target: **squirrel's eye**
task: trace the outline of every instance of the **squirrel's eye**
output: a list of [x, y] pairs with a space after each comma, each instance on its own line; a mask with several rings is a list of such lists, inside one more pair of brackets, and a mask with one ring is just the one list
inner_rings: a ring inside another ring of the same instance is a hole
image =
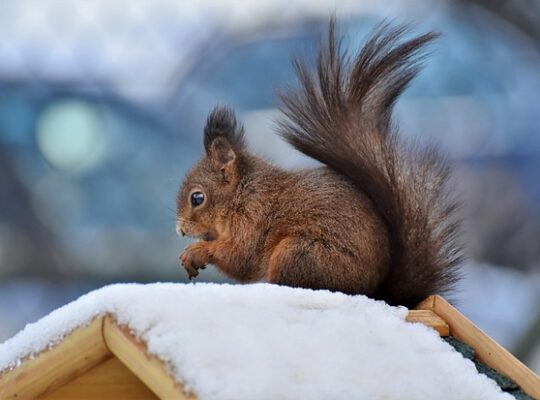
[[202, 192], [198, 191], [192, 193], [190, 198], [191, 204], [194, 207], [200, 206], [204, 201], [205, 196], [204, 195]]

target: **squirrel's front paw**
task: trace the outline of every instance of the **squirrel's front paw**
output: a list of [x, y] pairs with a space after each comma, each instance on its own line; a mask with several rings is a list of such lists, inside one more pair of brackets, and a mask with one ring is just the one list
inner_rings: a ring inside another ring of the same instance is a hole
[[204, 269], [210, 258], [210, 254], [208, 250], [206, 242], [198, 242], [188, 246], [184, 251], [179, 257], [182, 264], [188, 274], [190, 280], [198, 275], [198, 269]]

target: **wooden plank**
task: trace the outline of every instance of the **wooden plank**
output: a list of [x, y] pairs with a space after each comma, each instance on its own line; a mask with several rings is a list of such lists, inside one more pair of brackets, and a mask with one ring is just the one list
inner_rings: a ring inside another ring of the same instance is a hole
[[416, 305], [415, 309], [418, 310], [432, 310], [433, 312], [435, 305], [435, 298], [438, 296], [429, 296], [417, 305]]
[[430, 309], [446, 321], [449, 326], [453, 336], [469, 345], [474, 349], [479, 360], [515, 381], [526, 393], [534, 398], [540, 399], [540, 378], [521, 362], [476, 326], [467, 318], [440, 296], [432, 296], [419, 304], [416, 308]]
[[446, 322], [431, 310], [410, 310], [406, 318], [407, 322], [420, 323], [429, 327], [437, 331], [440, 336], [449, 336], [450, 332], [450, 328]]
[[161, 399], [168, 399], [191, 400], [196, 399], [193, 396], [185, 393], [183, 388], [168, 372], [162, 361], [147, 352], [146, 345], [133, 336], [126, 327], [117, 325], [115, 321], [110, 317], [105, 317], [103, 333], [106, 344], [113, 354], [117, 357], [149, 388]]
[[52, 348], [44, 351], [34, 358], [26, 358], [18, 368], [0, 373], [0, 399], [27, 399], [36, 398], [52, 391], [79, 376], [111, 356], [110, 352], [106, 346], [102, 334], [103, 318], [96, 318], [89, 325], [75, 330], [64, 338], [59, 344]]
[[88, 400], [117, 399], [149, 400], [158, 399], [156, 395], [146, 387], [146, 385], [138, 378], [116, 357], [112, 357], [70, 382], [56, 390], [44, 398], [44, 400], [73, 400], [71, 399]]

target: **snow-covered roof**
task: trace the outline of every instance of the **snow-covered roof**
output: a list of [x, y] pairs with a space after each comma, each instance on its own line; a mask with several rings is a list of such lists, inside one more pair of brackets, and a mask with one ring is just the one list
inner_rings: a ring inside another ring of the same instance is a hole
[[23, 359], [53, 346], [69, 333], [100, 315], [111, 314], [119, 324], [126, 324], [135, 336], [145, 343], [149, 352], [164, 362], [172, 376], [200, 399], [329, 399], [427, 399], [443, 397], [447, 399], [512, 399], [510, 395], [504, 394], [492, 380], [477, 372], [475, 366], [440, 338], [435, 331], [420, 324], [412, 324], [405, 321], [407, 310], [390, 306], [366, 297], [283, 287], [267, 284], [241, 286], [210, 284], [180, 284], [158, 283], [149, 285], [131, 284], [112, 285], [90, 293], [59, 309], [26, 328], [0, 346], [0, 370], [16, 366]]

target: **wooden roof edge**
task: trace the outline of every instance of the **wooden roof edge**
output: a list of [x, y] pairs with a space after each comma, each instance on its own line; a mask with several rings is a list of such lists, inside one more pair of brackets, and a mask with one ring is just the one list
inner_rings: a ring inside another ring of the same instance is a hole
[[196, 398], [187, 393], [182, 385], [178, 383], [174, 377], [169, 372], [166, 366], [162, 360], [148, 352], [145, 343], [137, 338], [130, 332], [128, 327], [117, 324], [113, 317], [109, 315], [104, 318], [103, 327], [103, 337], [106, 345], [114, 355], [136, 375], [149, 388], [160, 398], [167, 399], [191, 400]]
[[[33, 356], [26, 357], [18, 367], [0, 372], [0, 399], [36, 398], [52, 392], [57, 388], [74, 379], [112, 356], [103, 339], [103, 317], [97, 317], [84, 326], [75, 329], [64, 337], [60, 343]], [[33, 377], [28, 380], [28, 376]]]
[[431, 310], [445, 321], [448, 325], [450, 329], [451, 335], [462, 341], [470, 346], [475, 350], [477, 358], [482, 362], [492, 368], [515, 381], [529, 396], [540, 400], [540, 378], [524, 364], [485, 333], [460, 312], [449, 303], [441, 296], [435, 295], [429, 297], [417, 305], [416, 309]]
[[439, 316], [435, 312], [431, 310], [424, 310], [421, 309], [417, 310], [409, 310], [405, 321], [420, 323], [433, 329], [437, 331], [440, 336], [450, 336], [450, 329], [447, 323]]
[[36, 398], [49, 394], [58, 388], [80, 376], [110, 358], [115, 356], [151, 390], [160, 398], [176, 398], [182, 400], [194, 399], [185, 393], [183, 388], [172, 376], [162, 361], [148, 352], [145, 344], [134, 336], [126, 326], [119, 325], [111, 315], [106, 315], [95, 318], [86, 325], [76, 328], [68, 334], [54, 347], [47, 349], [32, 357], [25, 357], [20, 366], [10, 370], [0, 371], [0, 400], [27, 398]]

